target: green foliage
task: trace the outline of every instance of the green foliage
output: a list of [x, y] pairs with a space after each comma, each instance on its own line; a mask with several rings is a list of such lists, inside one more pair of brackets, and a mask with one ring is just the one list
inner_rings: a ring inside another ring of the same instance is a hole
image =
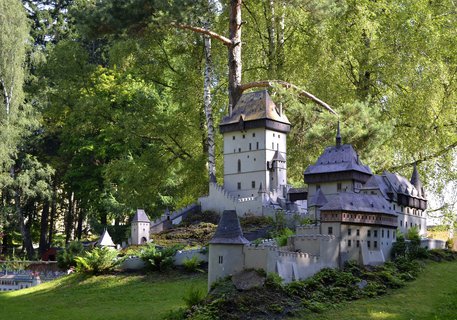
[[276, 241], [278, 246], [286, 246], [288, 238], [294, 235], [295, 234], [292, 230], [288, 228], [284, 228], [279, 231], [274, 233], [274, 237]]
[[205, 298], [206, 294], [205, 291], [195, 287], [191, 287], [188, 292], [186, 296], [183, 298], [188, 308], [190, 308], [198, 305], [202, 303]]
[[265, 280], [265, 285], [268, 287], [275, 289], [282, 289], [283, 284], [283, 279], [276, 273], [268, 273]]
[[200, 267], [203, 262], [197, 257], [199, 256], [194, 256], [191, 258], [187, 258], [183, 261], [183, 265], [184, 269], [188, 272], [204, 272]]
[[454, 248], [454, 239], [452, 238], [448, 238], [450, 239], [446, 240], [446, 244], [445, 245], [448, 250], [453, 250]]
[[105, 274], [113, 271], [121, 261], [117, 259], [117, 252], [116, 250], [104, 247], [101, 248], [97, 247], [89, 251], [86, 251], [83, 255], [75, 258], [76, 262], [76, 271], [82, 273], [92, 274], [94, 275]]
[[58, 253], [57, 258], [59, 268], [64, 269], [68, 269], [71, 267], [76, 267], [77, 264], [76, 259], [77, 256], [81, 256], [84, 250], [84, 248], [81, 242], [77, 241], [71, 241], [66, 248]]
[[178, 248], [177, 246], [170, 247], [158, 248], [155, 244], [149, 243], [140, 251], [140, 258], [145, 261], [148, 267], [153, 271], [157, 271], [162, 272], [170, 269], [173, 267], [174, 257]]

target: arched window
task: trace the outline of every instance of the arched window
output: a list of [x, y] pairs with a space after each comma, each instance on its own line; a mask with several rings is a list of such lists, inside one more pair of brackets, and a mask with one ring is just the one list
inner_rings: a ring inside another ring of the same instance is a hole
[[241, 172], [241, 161], [242, 160], [238, 159], [238, 163], [237, 168], [238, 168], [238, 172]]

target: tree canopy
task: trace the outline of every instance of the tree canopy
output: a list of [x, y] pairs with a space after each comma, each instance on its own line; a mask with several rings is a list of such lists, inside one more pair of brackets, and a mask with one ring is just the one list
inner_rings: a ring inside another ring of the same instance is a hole
[[[210, 130], [228, 112], [242, 92], [266, 86], [276, 103], [282, 105], [293, 126], [288, 139], [288, 175], [293, 186], [303, 185], [303, 172], [333, 140], [339, 119], [344, 141], [353, 144], [364, 161], [378, 173], [387, 170], [409, 176], [416, 162], [427, 189], [439, 195], [445, 185], [456, 183], [457, 133], [457, 10], [453, 1], [378, 1], [362, 0], [328, 1], [264, 0], [198, 1], [168, 0], [86, 1], [30, 0], [16, 1], [0, 0], [0, 151], [2, 206], [0, 222], [4, 249], [23, 243], [32, 251], [32, 242], [40, 242], [40, 251], [58, 241], [63, 233], [63, 241], [84, 237], [90, 229], [98, 231], [111, 220], [118, 226], [127, 223], [133, 211], [140, 206], [156, 217], [167, 208], [175, 209], [193, 202], [208, 191], [208, 158], [211, 166], [215, 158], [217, 180], [222, 181], [222, 138]], [[443, 204], [448, 213], [457, 200], [450, 197]], [[113, 237], [125, 238], [121, 231]], [[310, 100], [309, 92], [318, 98]]]

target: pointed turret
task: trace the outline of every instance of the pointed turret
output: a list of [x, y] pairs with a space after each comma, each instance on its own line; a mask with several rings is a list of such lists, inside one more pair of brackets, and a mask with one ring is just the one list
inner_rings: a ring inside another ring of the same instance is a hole
[[418, 195], [422, 197], [423, 196], [422, 191], [423, 190], [419, 175], [416, 164], [415, 162], [414, 165], [412, 176], [410, 181], [413, 186], [414, 184], [414, 186], [418, 193]]
[[250, 243], [243, 235], [239, 220], [235, 210], [225, 210], [222, 215], [217, 228], [215, 234], [209, 243], [212, 244], [240, 244], [242, 245]]
[[105, 228], [103, 233], [97, 243], [97, 246], [101, 247], [105, 247], [114, 248], [116, 247], [113, 241], [106, 228]]
[[338, 119], [337, 129], [336, 142], [336, 147], [341, 146], [342, 140], [340, 133], [340, 123]]

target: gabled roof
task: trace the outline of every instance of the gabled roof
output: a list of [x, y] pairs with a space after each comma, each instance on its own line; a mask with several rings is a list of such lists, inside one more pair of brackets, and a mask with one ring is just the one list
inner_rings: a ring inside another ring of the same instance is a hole
[[354, 148], [349, 144], [343, 144], [345, 145], [327, 147], [314, 165], [310, 165], [305, 171], [305, 175], [342, 172], [347, 171], [356, 171], [368, 175], [372, 175], [371, 169], [367, 166], [362, 164]]
[[328, 202], [319, 209], [322, 211], [345, 211], [354, 212], [377, 213], [387, 214], [396, 216], [395, 211], [391, 207], [390, 203], [383, 197], [378, 195], [373, 195], [369, 194], [348, 192], [343, 192], [333, 195], [328, 195], [327, 198]]
[[310, 200], [308, 205], [311, 206], [319, 206], [321, 207], [327, 203], [328, 201], [327, 199], [321, 190], [322, 189], [318, 189], [317, 191]]
[[393, 192], [423, 198], [425, 199], [425, 196], [422, 191], [422, 185], [420, 191], [416, 189], [416, 187], [406, 178], [398, 174], [392, 173], [385, 171], [383, 175], [390, 186], [392, 188]]
[[132, 222], [150, 222], [149, 218], [148, 217], [143, 209], [137, 209], [137, 211], [133, 218]]
[[231, 115], [225, 116], [219, 125], [225, 125], [233, 123], [238, 123], [241, 118], [244, 122], [263, 119], [268, 119], [290, 125], [290, 123], [285, 113], [280, 111], [280, 110], [275, 104], [266, 90], [248, 93], [242, 95], [234, 108]]
[[235, 210], [224, 210], [223, 212], [217, 228], [215, 234], [209, 243], [212, 244], [238, 244], [242, 245], [250, 243], [243, 235], [239, 220]]
[[116, 247], [113, 241], [106, 228], [105, 228], [100, 238], [97, 242], [97, 246], [106, 247]]

